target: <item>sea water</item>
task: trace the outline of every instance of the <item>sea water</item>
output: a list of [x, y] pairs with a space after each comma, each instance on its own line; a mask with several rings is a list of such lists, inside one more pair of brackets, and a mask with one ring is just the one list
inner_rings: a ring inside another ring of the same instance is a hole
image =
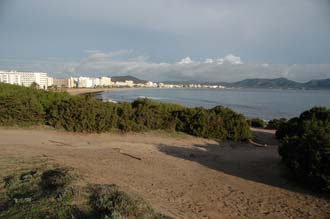
[[290, 90], [268, 89], [205, 89], [183, 88], [164, 89], [162, 88], [133, 88], [129, 89], [116, 89], [100, 94], [99, 98], [101, 98], [105, 101], [130, 102], [138, 98], [148, 98], [156, 101], [174, 103], [190, 107], [200, 107], [211, 108], [218, 105], [226, 106], [244, 115], [249, 118], [257, 117], [265, 120], [269, 120], [275, 118], [289, 118], [297, 116], [304, 111], [316, 106], [323, 106], [330, 107], [330, 91], [310, 90]]

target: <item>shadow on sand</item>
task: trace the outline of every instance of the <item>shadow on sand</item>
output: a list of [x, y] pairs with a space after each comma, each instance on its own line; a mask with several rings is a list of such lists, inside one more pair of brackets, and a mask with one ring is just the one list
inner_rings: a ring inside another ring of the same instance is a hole
[[[222, 142], [217, 144], [194, 145], [193, 147], [186, 147], [174, 146], [162, 144], [158, 146], [159, 151], [172, 156], [191, 161], [196, 162], [212, 169], [245, 179], [272, 186], [282, 188], [287, 190], [320, 197], [320, 194], [316, 194], [298, 185], [291, 179], [288, 173], [281, 163], [281, 159], [277, 151], [277, 146], [269, 146], [265, 148], [257, 147], [247, 143], [226, 142]], [[259, 133], [256, 133], [260, 143], [265, 143], [270, 142], [263, 135]], [[274, 140], [271, 144], [276, 143]], [[266, 135], [270, 135], [267, 132]]]

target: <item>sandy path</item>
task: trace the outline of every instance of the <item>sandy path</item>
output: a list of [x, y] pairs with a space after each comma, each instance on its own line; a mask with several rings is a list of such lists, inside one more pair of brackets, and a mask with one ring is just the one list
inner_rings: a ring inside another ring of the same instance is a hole
[[[328, 200], [316, 197], [302, 189], [295, 186], [280, 175], [279, 158], [276, 147], [260, 148], [245, 144], [226, 142], [220, 144], [214, 141], [185, 136], [180, 138], [168, 136], [164, 134], [77, 134], [54, 131], [36, 130], [30, 130], [0, 129], [0, 156], [23, 156], [28, 157], [43, 156], [54, 162], [74, 167], [91, 183], [116, 183], [125, 190], [140, 195], [159, 211], [177, 218], [195, 219], [206, 218], [330, 218], [330, 204]], [[258, 132], [255, 137], [262, 141], [274, 140], [272, 133], [266, 136]]]

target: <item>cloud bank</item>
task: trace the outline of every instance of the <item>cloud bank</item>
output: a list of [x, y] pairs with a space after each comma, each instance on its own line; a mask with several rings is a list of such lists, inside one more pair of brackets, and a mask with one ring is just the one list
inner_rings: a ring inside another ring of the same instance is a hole
[[105, 75], [113, 76], [114, 75], [125, 75], [130, 74], [145, 79], [154, 81], [175, 80], [219, 81], [224, 81], [229, 82], [241, 80], [248, 78], [271, 78], [284, 77], [298, 81], [306, 81], [314, 79], [319, 79], [330, 78], [330, 64], [305, 64], [283, 65], [267, 63], [251, 63], [244, 61], [238, 56], [231, 54], [221, 57], [213, 57], [202, 60], [195, 60], [190, 57], [187, 57], [172, 63], [152, 62], [148, 57], [136, 55], [133, 50], [122, 50], [118, 51], [107, 52], [101, 51], [90, 51], [87, 56], [78, 62], [71, 62], [64, 65], [58, 71], [73, 75], [80, 74], [92, 76]]

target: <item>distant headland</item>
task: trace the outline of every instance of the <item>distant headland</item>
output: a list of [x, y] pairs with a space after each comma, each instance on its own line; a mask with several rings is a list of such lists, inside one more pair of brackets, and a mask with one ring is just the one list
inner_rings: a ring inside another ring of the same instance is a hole
[[177, 85], [181, 84], [187, 86], [190, 84], [213, 85], [220, 85], [224, 87], [231, 88], [251, 88], [274, 89], [295, 89], [318, 90], [330, 90], [330, 79], [315, 80], [311, 80], [303, 83], [290, 80], [286, 78], [276, 78], [272, 79], [260, 78], [256, 78], [252, 79], [247, 79], [235, 82], [209, 82], [187, 81], [166, 81], [162, 83], [169, 84], [173, 84]]

